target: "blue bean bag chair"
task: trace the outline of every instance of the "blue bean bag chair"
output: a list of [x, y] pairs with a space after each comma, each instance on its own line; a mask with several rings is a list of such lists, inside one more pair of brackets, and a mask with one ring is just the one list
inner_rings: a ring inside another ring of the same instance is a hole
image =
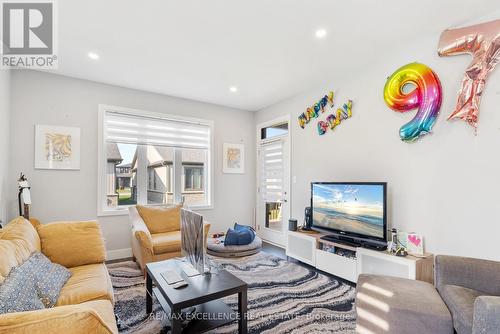
[[235, 223], [235, 224], [233, 229], [229, 228], [226, 234], [224, 244], [227, 246], [237, 245], [238, 246], [251, 244], [255, 237], [255, 232], [252, 227]]
[[[254, 230], [249, 226], [235, 224], [234, 227], [229, 229], [227, 235], [208, 239], [207, 252], [209, 254], [220, 257], [240, 257], [252, 255], [258, 253], [262, 247], [262, 240], [256, 235]], [[229, 243], [227, 242], [229, 237]]]

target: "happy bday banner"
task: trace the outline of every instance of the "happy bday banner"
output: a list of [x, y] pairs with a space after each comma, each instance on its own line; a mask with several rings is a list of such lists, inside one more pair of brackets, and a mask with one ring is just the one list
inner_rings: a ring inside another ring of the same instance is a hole
[[[306, 111], [299, 115], [298, 118], [299, 125], [303, 130], [307, 124], [313, 119], [319, 117], [320, 113], [324, 113], [327, 106], [333, 109], [334, 105], [334, 93], [335, 92], [331, 91], [320, 100], [312, 106], [307, 108]], [[336, 110], [336, 112], [330, 114], [326, 117], [326, 121], [318, 121], [317, 128], [319, 135], [325, 134], [329, 127], [332, 130], [337, 126], [344, 120], [352, 116], [352, 100], [348, 100], [348, 102], [344, 104]]]
[[329, 105], [332, 109], [334, 105], [334, 93], [332, 90], [319, 101], [312, 106], [307, 108], [305, 112], [298, 116], [299, 125], [303, 130], [306, 124], [308, 124], [313, 118], [317, 118], [320, 113], [324, 113], [326, 106]]

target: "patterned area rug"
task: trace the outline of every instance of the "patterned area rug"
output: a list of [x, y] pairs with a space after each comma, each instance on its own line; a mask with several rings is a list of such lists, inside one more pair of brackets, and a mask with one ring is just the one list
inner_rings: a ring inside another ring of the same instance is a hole
[[[249, 284], [248, 299], [248, 333], [354, 333], [355, 325], [354, 300], [355, 292], [354, 288], [346, 284], [301, 266], [263, 252], [252, 256], [236, 259], [212, 258], [215, 262]], [[153, 314], [148, 318], [145, 313], [145, 283], [140, 270], [134, 262], [128, 261], [108, 265], [113, 284], [116, 301], [115, 312], [121, 325], [120, 333], [169, 333], [169, 324], [158, 302], [154, 301]], [[237, 323], [234, 322], [218, 328], [210, 333], [237, 333]], [[232, 309], [237, 310], [237, 295], [223, 299]]]

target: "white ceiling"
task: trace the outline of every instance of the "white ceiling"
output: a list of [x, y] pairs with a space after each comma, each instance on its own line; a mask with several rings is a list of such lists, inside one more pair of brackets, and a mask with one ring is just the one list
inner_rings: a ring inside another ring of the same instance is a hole
[[[119, 0], [57, 0], [59, 23], [59, 74], [111, 84], [250, 110], [258, 110], [324, 82], [326, 76], [336, 78], [352, 74], [355, 69], [372, 62], [398, 46], [398, 41], [420, 34], [435, 33], [499, 9], [498, 0], [425, 0], [413, 1], [391, 0], [300, 0], [155, 0], [141, 1]], [[320, 28], [327, 29], [327, 36], [321, 40], [316, 39], [315, 31]], [[100, 60], [90, 60], [87, 55], [91, 51], [99, 54]], [[229, 92], [229, 86], [238, 86], [238, 93]]]

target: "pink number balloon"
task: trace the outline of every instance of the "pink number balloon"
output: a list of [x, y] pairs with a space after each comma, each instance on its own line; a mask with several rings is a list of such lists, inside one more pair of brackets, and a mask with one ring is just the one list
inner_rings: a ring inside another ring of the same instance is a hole
[[[406, 112], [413, 109], [418, 108], [417, 114], [410, 122], [402, 126], [400, 130], [400, 138], [406, 142], [411, 142], [430, 132], [438, 116], [441, 104], [442, 96], [440, 82], [435, 73], [428, 66], [418, 63], [412, 63], [404, 66], [395, 71], [388, 79], [384, 88], [384, 99], [387, 105], [393, 110], [400, 112]], [[402, 91], [403, 87], [409, 83], [413, 84], [416, 88], [407, 94]]]
[[476, 129], [477, 127], [479, 112], [479, 107], [483, 90], [488, 76], [494, 69], [500, 58], [500, 19], [497, 20], [472, 26], [457, 29], [445, 30], [441, 35], [438, 48], [438, 54], [441, 56], [448, 56], [466, 53], [471, 54], [473, 58], [471, 63], [466, 70], [459, 93], [455, 109], [448, 119], [457, 118], [461, 119], [467, 122]]

